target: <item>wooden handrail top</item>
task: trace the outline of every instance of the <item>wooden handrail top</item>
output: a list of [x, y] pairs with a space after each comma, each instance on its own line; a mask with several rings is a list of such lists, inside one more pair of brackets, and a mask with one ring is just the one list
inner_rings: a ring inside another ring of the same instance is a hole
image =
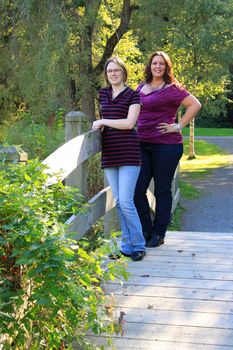
[[42, 163], [47, 166], [45, 173], [53, 175], [49, 179], [48, 185], [57, 183], [58, 181], [62, 181], [91, 156], [101, 151], [101, 133], [102, 132], [98, 131], [91, 130], [87, 132], [72, 139], [64, 144], [55, 151], [45, 159]]

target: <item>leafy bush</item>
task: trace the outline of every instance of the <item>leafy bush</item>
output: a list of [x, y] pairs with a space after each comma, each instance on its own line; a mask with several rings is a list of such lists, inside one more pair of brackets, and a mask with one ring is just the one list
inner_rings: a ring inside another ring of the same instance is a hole
[[36, 158], [43, 160], [60, 146], [64, 143], [64, 131], [63, 124], [61, 118], [61, 112], [60, 110], [56, 113], [54, 125], [50, 126], [44, 123], [38, 124], [33, 121], [32, 117], [28, 116], [12, 124], [5, 123], [1, 128], [0, 137], [0, 143], [5, 143], [13, 145], [15, 144], [19, 145], [28, 153], [29, 159]]
[[24, 350], [53, 349], [72, 349], [72, 341], [74, 336], [82, 346], [90, 349], [85, 336], [90, 329], [96, 334], [106, 331], [110, 332], [114, 330], [114, 325], [108, 318], [105, 311], [106, 299], [100, 282], [122, 276], [127, 277], [122, 264], [113, 262], [103, 264], [110, 249], [108, 243], [95, 251], [87, 252], [86, 245], [72, 240], [72, 234], [68, 235], [64, 223], [67, 215], [82, 210], [82, 197], [74, 190], [64, 186], [60, 183], [51, 187], [46, 187], [47, 175], [43, 173], [44, 167], [36, 160], [29, 162], [27, 166], [13, 165], [0, 171], [0, 318], [0, 342], [5, 350], [10, 349]]

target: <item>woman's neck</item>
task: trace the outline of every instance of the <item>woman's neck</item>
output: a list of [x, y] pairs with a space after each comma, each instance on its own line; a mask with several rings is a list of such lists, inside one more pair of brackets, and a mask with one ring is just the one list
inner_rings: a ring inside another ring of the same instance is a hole
[[112, 85], [112, 89], [114, 93], [118, 93], [124, 89], [125, 87], [124, 83], [117, 85]]
[[123, 84], [116, 85], [112, 85], [112, 98], [114, 99], [120, 92], [124, 90], [126, 86], [122, 83]]
[[154, 88], [158, 88], [165, 84], [165, 81], [162, 79], [155, 79], [153, 78], [151, 82], [150, 81], [149, 85]]

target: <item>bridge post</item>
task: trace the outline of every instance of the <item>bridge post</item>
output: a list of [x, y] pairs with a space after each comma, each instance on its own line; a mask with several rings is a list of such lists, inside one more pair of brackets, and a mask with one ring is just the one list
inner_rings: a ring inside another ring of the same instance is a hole
[[[83, 112], [79, 111], [70, 111], [65, 117], [65, 142], [67, 142], [73, 138], [82, 134], [87, 131], [88, 131], [89, 127], [89, 123], [86, 116]], [[81, 194], [86, 197], [87, 195], [87, 163], [83, 163], [68, 176], [65, 181], [66, 185], [74, 187], [79, 187]]]
[[0, 162], [4, 162], [5, 165], [8, 165], [10, 163], [18, 163], [23, 164], [27, 163], [28, 159], [28, 154], [19, 146], [15, 145], [11, 145], [9, 146], [1, 146], [0, 149]]

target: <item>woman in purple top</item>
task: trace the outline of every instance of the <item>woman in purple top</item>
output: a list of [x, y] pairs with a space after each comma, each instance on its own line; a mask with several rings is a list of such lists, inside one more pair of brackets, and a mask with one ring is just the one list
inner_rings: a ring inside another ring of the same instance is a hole
[[[125, 256], [131, 257], [135, 261], [144, 259], [145, 253], [145, 242], [140, 221], [134, 202], [134, 192], [141, 165], [140, 146], [136, 131], [133, 129], [137, 120], [140, 109], [140, 102], [139, 93], [125, 85], [127, 78], [127, 71], [123, 61], [116, 57], [108, 60], [105, 66], [105, 78], [109, 86], [100, 90], [100, 110], [102, 119], [95, 121], [92, 127], [94, 129], [102, 129], [103, 133], [102, 158], [101, 162], [115, 199], [119, 215], [122, 233], [121, 253]], [[111, 254], [110, 258], [118, 258], [118, 254]]]
[[[141, 222], [144, 236], [147, 242], [146, 247], [155, 247], [163, 244], [166, 230], [169, 225], [172, 205], [171, 185], [175, 170], [182, 155], [183, 149], [181, 129], [189, 123], [196, 115], [202, 106], [199, 101], [179, 84], [174, 77], [171, 60], [166, 53], [159, 51], [151, 55], [145, 69], [145, 83], [139, 85], [137, 90], [140, 95], [141, 105], [141, 109], [138, 120], [138, 135], [140, 140], [142, 160], [142, 165], [135, 191], [135, 203]], [[154, 181], [154, 193], [156, 200], [156, 210], [154, 222], [152, 224], [149, 205], [146, 192], [152, 177]], [[182, 104], [186, 109], [181, 120], [177, 123], [175, 122], [177, 110]]]

